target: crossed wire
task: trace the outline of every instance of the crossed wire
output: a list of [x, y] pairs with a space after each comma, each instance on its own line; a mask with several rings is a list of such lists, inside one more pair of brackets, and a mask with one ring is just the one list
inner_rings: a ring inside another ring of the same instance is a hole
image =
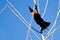
[[[28, 28], [29, 29], [31, 25], [24, 18], [20, 13], [8, 0], [6, 0], [8, 4], [0, 11], [0, 15], [7, 8], [7, 5], [11, 11], [20, 19]], [[55, 27], [58, 18], [60, 13], [60, 10], [58, 12], [55, 20], [53, 26], [51, 27], [50, 31], [47, 33], [47, 36], [45, 35], [46, 36], [46, 40], [51, 34], [54, 33], [56, 29], [57, 30], [60, 26], [57, 28], [54, 29], [54, 30], [51, 32], [52, 29]], [[48, 0], [47, 0], [47, 2], [46, 2], [47, 4], [46, 4], [44, 11], [42, 15], [43, 15], [42, 18], [44, 16], [47, 8], [47, 5], [48, 5]], [[41, 39], [35, 33], [32, 29], [31, 30], [38, 39], [39, 40]], [[59, 6], [58, 6], [58, 9], [59, 9]], [[12, 6], [10, 7], [10, 6]], [[12, 9], [12, 8], [14, 8]], [[60, 1], [60, 0], [59, 0]], [[59, 2], [60, 3], [60, 2]], [[60, 4], [59, 4], [60, 5]], [[14, 10], [13, 9], [14, 9]], [[31, 36], [30, 37], [31, 37]]]

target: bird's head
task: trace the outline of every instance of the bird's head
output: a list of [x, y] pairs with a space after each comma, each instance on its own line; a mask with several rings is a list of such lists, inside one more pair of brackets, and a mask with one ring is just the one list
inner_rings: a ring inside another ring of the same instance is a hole
[[37, 10], [33, 10], [33, 9], [29, 7], [29, 9], [33, 17], [34, 17], [34, 14], [38, 14], [38, 11]]

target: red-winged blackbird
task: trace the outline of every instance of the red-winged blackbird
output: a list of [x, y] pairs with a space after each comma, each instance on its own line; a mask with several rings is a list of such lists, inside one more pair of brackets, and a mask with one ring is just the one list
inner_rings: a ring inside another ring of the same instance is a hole
[[41, 32], [39, 33], [44, 33], [42, 31], [47, 28], [50, 24], [50, 22], [47, 22], [43, 20], [39, 14], [39, 12], [38, 12], [36, 4], [35, 5], [35, 11], [32, 11], [34, 10], [29, 7], [30, 12], [31, 12], [33, 17], [34, 17], [35, 22], [41, 27]]

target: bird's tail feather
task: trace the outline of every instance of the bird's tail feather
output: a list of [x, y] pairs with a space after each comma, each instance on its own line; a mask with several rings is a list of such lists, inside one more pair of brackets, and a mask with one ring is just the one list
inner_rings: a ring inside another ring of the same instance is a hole
[[46, 27], [48, 27], [50, 24], [50, 22], [45, 22]]
[[50, 24], [50, 22], [44, 22], [43, 25], [45, 26], [41, 27], [41, 33], [43, 33], [43, 30], [47, 29], [47, 28]]

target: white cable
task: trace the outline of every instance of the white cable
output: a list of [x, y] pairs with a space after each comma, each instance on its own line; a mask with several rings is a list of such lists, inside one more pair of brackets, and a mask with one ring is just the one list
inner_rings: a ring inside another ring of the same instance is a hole
[[32, 38], [30, 34], [30, 39], [32, 40]]
[[[46, 12], [46, 11], [48, 4], [48, 0], [46, 2], [46, 7], [45, 5], [44, 11], [42, 15], [42, 19], [43, 18]], [[41, 37], [42, 35], [42, 40], [46, 40], [45, 37], [45, 35], [44, 37], [42, 33]]]
[[[46, 1], [46, 5], [44, 11], [42, 15], [42, 19], [43, 18], [46, 12], [46, 11], [48, 4], [48, 0]], [[43, 34], [41, 35], [43, 40], [45, 40]], [[39, 7], [39, 2], [38, 5], [38, 11], [40, 14]], [[36, 0], [33, 1], [36, 2]], [[39, 1], [40, 0], [38, 0], [38, 1]]]
[[33, 29], [32, 31], [33, 33], [38, 40], [41, 40], [40, 37], [37, 36], [36, 33], [34, 33]]
[[17, 13], [28, 25], [30, 25], [24, 18], [16, 8], [7, 0], [6, 0], [7, 2]]
[[[60, 9], [60, 0], [59, 0], [58, 5], [58, 12]], [[53, 36], [55, 32], [54, 33], [53, 31], [51, 40], [53, 40]], [[56, 29], [56, 25], [53, 29], [54, 31]]]
[[[29, 27], [27, 35], [26, 40], [28, 40], [28, 37], [31, 27], [30, 25], [30, 29]], [[34, 4], [36, 4], [36, 0], [32, 0], [34, 1]], [[33, 10], [35, 10], [35, 6], [34, 5]], [[31, 21], [32, 21], [32, 20], [31, 19]], [[31, 23], [30, 24], [31, 26]]]
[[[54, 35], [55, 31], [52, 33], [51, 40], [53, 40]], [[54, 31], [56, 28], [56, 24], [53, 29]]]
[[28, 40], [29, 34], [32, 26], [31, 25], [32, 25], [32, 21], [33, 17], [31, 17], [30, 25], [28, 31], [27, 32], [26, 40]]
[[44, 35], [42, 34], [41, 33], [42, 39], [42, 40], [46, 40]]
[[35, 8], [36, 0], [33, 0], [34, 4], [33, 10], [35, 11]]
[[[54, 36], [54, 32], [55, 33], [54, 31], [51, 36], [51, 40], [53, 40]], [[55, 30], [55, 29], [54, 28], [54, 30]]]
[[[31, 31], [34, 33], [35, 36], [39, 39], [41, 39], [37, 36], [31, 28]], [[11, 3], [8, 0], [6, 0], [7, 2], [10, 3], [9, 5], [12, 6], [10, 5]], [[26, 25], [26, 22], [25, 23], [22, 21], [25, 25], [27, 26], [27, 28], [30, 28]], [[16, 8], [14, 7], [14, 10], [16, 10]], [[18, 12], [19, 14], [20, 12]], [[20, 19], [20, 18], [18, 17]], [[13, 6], [13, 5], [12, 5]], [[30, 25], [30, 24], [29, 25]]]
[[56, 24], [57, 20], [59, 16], [60, 10], [59, 11], [60, 4], [60, 0], [59, 0], [58, 7], [58, 12], [56, 18], [52, 27], [49, 31], [46, 36], [49, 35], [49, 34]]
[[40, 15], [40, 3], [39, 2], [41, 1], [38, 0], [37, 4], [38, 2], [38, 11]]
[[59, 2], [58, 5], [58, 10], [60, 10], [60, 0], [57, 2]]
[[36, 0], [33, 0], [34, 4], [36, 4]]
[[8, 7], [13, 13], [14, 14], [20, 19], [18, 20], [20, 20], [29, 28], [27, 24], [20, 18], [12, 8], [8, 5]]
[[46, 39], [54, 32], [58, 29], [60, 28], [60, 25], [56, 28], [50, 33], [49, 34], [46, 38]]
[[42, 15], [42, 19], [43, 18], [46, 12], [46, 11], [48, 4], [48, 0], [46, 2], [46, 7], [45, 5], [44, 11]]
[[[59, 10], [58, 14], [58, 16], [60, 12]], [[47, 35], [48, 36], [51, 32]]]
[[48, 32], [47, 35], [49, 35], [49, 34], [53, 28], [55, 26], [60, 13], [60, 9], [57, 14], [56, 18], [51, 28]]
[[0, 12], [0, 15], [7, 7], [7, 5], [3, 8], [2, 9]]
[[[29, 28], [27, 33], [26, 40], [28, 40], [29, 35], [32, 25], [31, 27], [32, 23], [32, 18], [33, 18], [32, 16], [30, 24], [30, 28]], [[36, 0], [34, 0], [34, 4], [36, 4]], [[34, 11], [35, 7], [35, 5], [33, 8]]]
[[[32, 25], [32, 18], [34, 17], [31, 17], [30, 26], [28, 27], [30, 27], [27, 32], [26, 40], [28, 40], [29, 35]], [[36, 0], [33, 0], [34, 4], [36, 4]], [[35, 10], [35, 6], [34, 5], [33, 10]]]

